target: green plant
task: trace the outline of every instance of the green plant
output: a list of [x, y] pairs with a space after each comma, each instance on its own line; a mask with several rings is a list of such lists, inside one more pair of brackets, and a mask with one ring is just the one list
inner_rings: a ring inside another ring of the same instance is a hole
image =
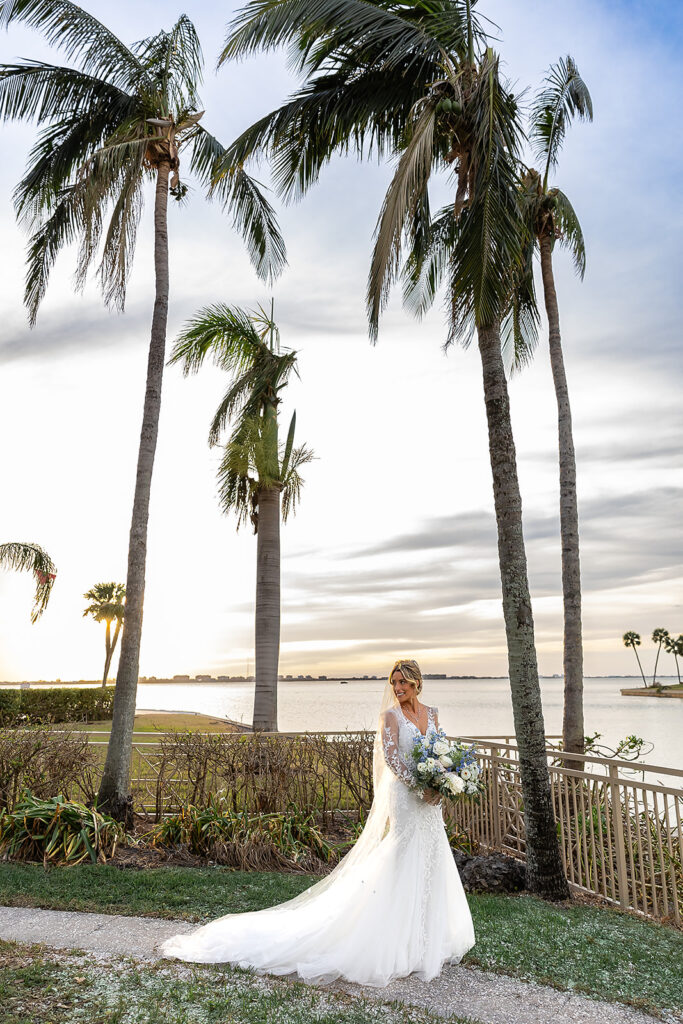
[[52, 687], [36, 689], [16, 689], [0, 692], [0, 726], [24, 726], [66, 722], [85, 722], [105, 720], [111, 718], [113, 711], [114, 686], [94, 690], [77, 687]]
[[206, 807], [200, 808], [190, 804], [155, 825], [144, 838], [154, 846], [170, 846], [186, 844], [191, 853], [210, 857], [218, 862], [243, 869], [262, 870], [283, 869], [319, 872], [336, 859], [335, 849], [323, 836], [312, 814], [292, 807], [283, 812], [256, 815], [232, 810], [224, 794], [210, 794]]
[[118, 822], [79, 802], [66, 800], [60, 795], [48, 800], [40, 800], [27, 791], [13, 811], [0, 810], [0, 852], [4, 859], [42, 861], [45, 867], [50, 862], [60, 865], [72, 865], [81, 863], [89, 856], [92, 863], [103, 863], [114, 855], [117, 844], [125, 838], [125, 830]]

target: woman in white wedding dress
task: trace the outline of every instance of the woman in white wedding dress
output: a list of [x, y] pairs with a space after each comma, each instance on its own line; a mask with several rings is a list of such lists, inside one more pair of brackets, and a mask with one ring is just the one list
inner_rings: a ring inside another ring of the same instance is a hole
[[418, 702], [423, 680], [416, 661], [400, 660], [393, 667], [383, 697], [373, 751], [374, 799], [362, 834], [332, 872], [298, 896], [282, 904], [259, 911], [225, 915], [192, 932], [173, 936], [161, 945], [162, 955], [192, 962], [226, 962], [278, 975], [295, 974], [309, 983], [326, 983], [340, 977], [356, 983], [380, 987], [413, 973], [426, 982], [437, 976], [445, 962], [457, 963], [475, 943], [472, 917], [446, 834], [438, 792], [418, 788], [407, 765], [415, 738], [438, 724], [437, 709]]

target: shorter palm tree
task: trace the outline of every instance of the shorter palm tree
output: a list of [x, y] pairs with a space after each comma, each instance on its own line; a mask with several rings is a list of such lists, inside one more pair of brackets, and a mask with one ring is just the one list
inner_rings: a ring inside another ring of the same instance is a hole
[[16, 542], [0, 544], [0, 567], [12, 570], [33, 572], [36, 582], [36, 589], [31, 617], [31, 622], [35, 623], [42, 614], [47, 606], [57, 572], [56, 568], [47, 552], [36, 544]]
[[681, 683], [681, 678], [678, 658], [683, 656], [683, 633], [676, 638], [675, 638], [667, 634], [664, 640], [664, 648], [667, 653], [673, 654], [675, 660], [677, 676], [679, 686]]
[[280, 627], [280, 525], [295, 509], [301, 494], [300, 468], [315, 456], [306, 446], [294, 447], [296, 413], [292, 415], [284, 446], [278, 440], [278, 408], [281, 394], [292, 371], [296, 372], [296, 352], [280, 352], [278, 327], [262, 307], [250, 313], [219, 304], [201, 310], [185, 327], [177, 339], [169, 363], [182, 363], [184, 376], [197, 371], [208, 354], [216, 365], [231, 375], [230, 383], [210, 426], [209, 445], [217, 444], [229, 420], [234, 425], [218, 470], [220, 506], [225, 513], [235, 512], [238, 528], [249, 519], [257, 536], [257, 571], [255, 625], [255, 695], [253, 730], [277, 731], [277, 687]]
[[561, 338], [559, 308], [554, 276], [553, 255], [556, 244], [569, 249], [577, 273], [582, 280], [585, 269], [585, 247], [581, 227], [573, 207], [564, 192], [549, 183], [550, 173], [555, 169], [568, 126], [574, 118], [592, 120], [593, 112], [590, 94], [571, 55], [550, 66], [543, 87], [535, 99], [531, 113], [530, 137], [537, 157], [542, 161], [543, 170], [528, 169], [521, 180], [521, 196], [528, 232], [539, 250], [545, 304], [549, 328], [549, 352], [558, 412], [561, 553], [564, 625], [563, 652], [564, 682], [563, 749], [573, 752], [582, 752], [584, 747], [583, 684], [583, 655], [578, 505], [576, 479], [576, 462], [568, 385]]
[[652, 641], [658, 645], [653, 674], [653, 686], [656, 686], [656, 677], [658, 662], [662, 646], [667, 638], [669, 637], [669, 631], [663, 628], [655, 628], [652, 634]]
[[[104, 621], [106, 625], [105, 636], [105, 661], [102, 686], [106, 686], [110, 667], [113, 656], [123, 624], [125, 612], [125, 597], [126, 589], [124, 584], [111, 582], [97, 584], [82, 596], [92, 602], [83, 612], [84, 617], [91, 615], [96, 622]], [[111, 636], [111, 625], [116, 622], [113, 638]]]
[[639, 634], [633, 631], [628, 631], [623, 636], [623, 642], [625, 647], [630, 647], [633, 649], [636, 656], [645, 688], [648, 685], [644, 674], [638, 653], [637, 648], [641, 643], [641, 638]]

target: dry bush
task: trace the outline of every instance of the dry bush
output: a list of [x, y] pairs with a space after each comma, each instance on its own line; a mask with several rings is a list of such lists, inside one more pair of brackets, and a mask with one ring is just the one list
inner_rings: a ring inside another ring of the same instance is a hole
[[[224, 733], [204, 734], [188, 731], [175, 731], [161, 736], [154, 755], [145, 754], [141, 767], [152, 776], [155, 821], [187, 804], [203, 807], [212, 793], [225, 791], [230, 809], [265, 814], [296, 806], [328, 817], [341, 808], [357, 814], [371, 803], [372, 795], [372, 738], [365, 734], [327, 737], [315, 734], [298, 736]], [[146, 798], [141, 778], [135, 786], [138, 807]]]
[[91, 801], [96, 793], [99, 770], [98, 760], [85, 734], [74, 730], [55, 732], [45, 725], [24, 729], [0, 728], [0, 807], [12, 812], [23, 791], [28, 790], [38, 799], [48, 799], [60, 793], [67, 799]]

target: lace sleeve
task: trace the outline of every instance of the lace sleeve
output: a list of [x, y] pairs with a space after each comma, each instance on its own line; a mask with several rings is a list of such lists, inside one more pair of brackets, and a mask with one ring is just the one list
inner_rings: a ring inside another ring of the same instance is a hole
[[382, 735], [382, 739], [385, 761], [392, 772], [422, 799], [424, 795], [422, 789], [418, 786], [407, 766], [400, 756], [398, 740], [399, 723], [395, 714], [390, 710], [385, 714]]

